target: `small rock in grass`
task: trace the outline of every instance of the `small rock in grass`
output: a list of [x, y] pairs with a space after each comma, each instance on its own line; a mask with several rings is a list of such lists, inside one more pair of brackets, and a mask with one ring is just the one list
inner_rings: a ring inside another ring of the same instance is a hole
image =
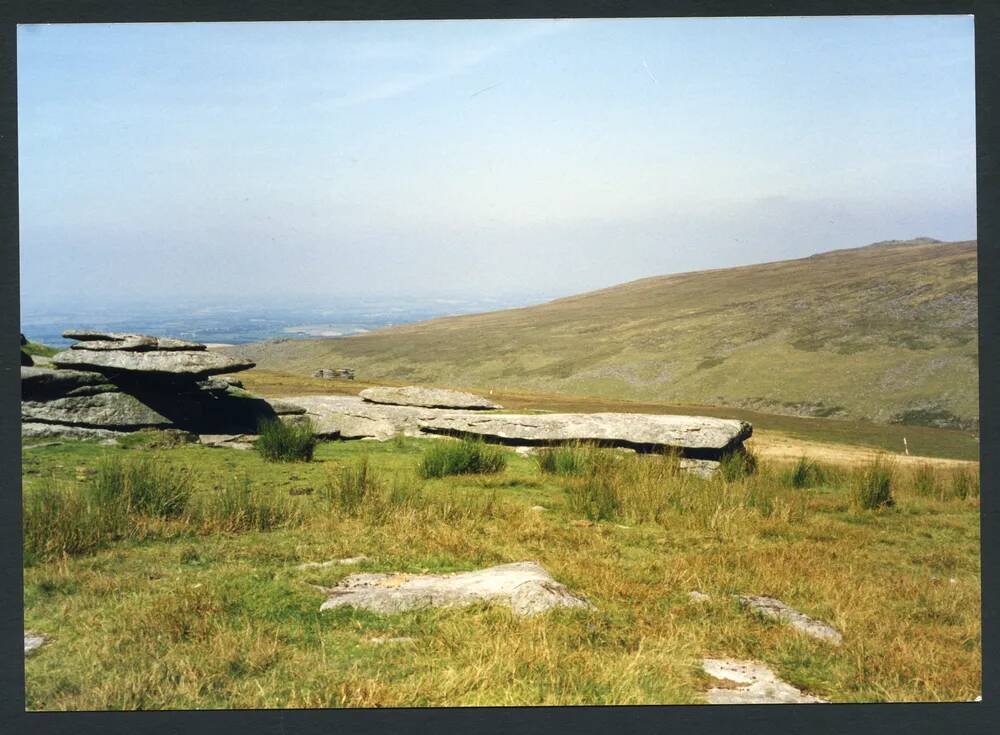
[[381, 645], [404, 644], [414, 643], [415, 639], [411, 637], [393, 637], [378, 636], [366, 640], [367, 642], [373, 645]]
[[48, 641], [44, 636], [28, 631], [24, 632], [24, 655], [26, 656], [39, 648]]
[[691, 601], [700, 602], [706, 602], [711, 599], [709, 595], [697, 590], [693, 590], [688, 593], [688, 596]]
[[579, 527], [590, 527], [594, 525], [594, 522], [586, 519], [577, 519], [570, 521], [571, 525]]
[[338, 565], [343, 566], [357, 565], [369, 559], [370, 558], [363, 554], [358, 556], [329, 560], [321, 562], [307, 562], [299, 565], [297, 569], [312, 569], [327, 568]]
[[818, 639], [838, 645], [842, 642], [842, 634], [831, 626], [821, 621], [811, 618], [789, 606], [777, 599], [768, 597], [747, 595], [738, 595], [737, 599], [744, 605], [764, 616], [790, 625], [797, 630]]
[[546, 510], [548, 509], [543, 506], [539, 505], [533, 505], [535, 506], [531, 506], [530, 510], [537, 512], [543, 512], [548, 511]]
[[702, 669], [709, 675], [715, 678], [743, 685], [735, 688], [712, 688], [706, 693], [708, 704], [779, 704], [828, 703], [827, 701], [804, 693], [799, 689], [777, 677], [767, 666], [759, 662], [728, 659], [702, 659]]
[[374, 573], [350, 575], [335, 587], [326, 589], [329, 598], [321, 605], [321, 610], [349, 606], [384, 614], [390, 614], [430, 607], [457, 607], [483, 602], [492, 602], [510, 606], [516, 614], [529, 616], [557, 607], [594, 608], [589, 602], [573, 594], [563, 585], [554, 580], [549, 573], [536, 562], [527, 561], [491, 567], [477, 571], [442, 575], [421, 575]]

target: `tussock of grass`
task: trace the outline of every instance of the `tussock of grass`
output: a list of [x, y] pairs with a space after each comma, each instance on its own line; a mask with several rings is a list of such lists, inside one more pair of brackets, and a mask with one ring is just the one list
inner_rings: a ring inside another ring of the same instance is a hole
[[301, 514], [296, 506], [288, 498], [279, 498], [273, 493], [255, 486], [247, 476], [239, 476], [231, 479], [223, 485], [222, 489], [212, 496], [195, 511], [195, 517], [202, 530], [229, 532], [252, 531], [265, 531], [281, 526], [301, 521]]
[[781, 482], [788, 487], [799, 489], [817, 487], [837, 480], [837, 473], [833, 470], [818, 463], [802, 455], [790, 469], [780, 475]]
[[126, 513], [134, 513], [161, 518], [177, 518], [183, 513], [193, 492], [194, 479], [190, 468], [170, 465], [155, 456], [141, 456], [133, 458], [108, 457], [98, 463], [95, 475], [91, 482], [91, 492], [94, 502], [107, 509], [120, 504]]
[[23, 495], [23, 545], [25, 561], [30, 564], [46, 558], [91, 553], [121, 534], [125, 526], [124, 508], [121, 504], [104, 505], [96, 501], [91, 487], [72, 484], [61, 486], [48, 478], [43, 484]]
[[436, 442], [424, 452], [419, 469], [420, 475], [425, 478], [439, 478], [452, 475], [473, 474], [493, 474], [501, 472], [506, 466], [506, 455], [501, 447], [488, 444], [480, 440], [465, 439], [455, 442]]
[[738, 481], [757, 472], [758, 460], [756, 454], [750, 448], [744, 448], [724, 454], [720, 461], [719, 472], [725, 481], [730, 482]]
[[258, 437], [253, 446], [266, 461], [279, 462], [302, 461], [308, 462], [312, 460], [317, 441], [310, 421], [302, 420], [287, 423], [279, 420], [264, 420], [258, 424]]
[[854, 472], [851, 483], [851, 496], [853, 504], [858, 508], [865, 510], [875, 510], [894, 505], [895, 501], [893, 497], [892, 488], [894, 480], [895, 468], [889, 460], [880, 455], [875, 458], [865, 467]]
[[582, 475], [588, 470], [596, 453], [602, 451], [591, 445], [580, 443], [568, 444], [541, 448], [535, 455], [535, 460], [541, 472], [548, 474], [563, 475]]

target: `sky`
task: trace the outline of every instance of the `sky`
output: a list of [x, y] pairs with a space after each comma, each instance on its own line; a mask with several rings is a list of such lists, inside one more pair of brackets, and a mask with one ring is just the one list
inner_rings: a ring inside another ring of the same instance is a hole
[[297, 299], [498, 297], [532, 302], [654, 275], [771, 261], [883, 240], [927, 236], [949, 241], [976, 237], [973, 19], [969, 16], [803, 18], [133, 24], [21, 26], [18, 31], [18, 98], [22, 309], [189, 300], [276, 303]]

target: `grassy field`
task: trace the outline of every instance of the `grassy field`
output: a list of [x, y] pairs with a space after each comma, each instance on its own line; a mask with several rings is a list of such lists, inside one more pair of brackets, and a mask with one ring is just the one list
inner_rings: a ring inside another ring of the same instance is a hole
[[[979, 460], [979, 439], [973, 432], [928, 427], [873, 423], [869, 421], [792, 416], [716, 406], [648, 402], [528, 392], [506, 389], [495, 391], [489, 396], [503, 406], [505, 411], [599, 412], [663, 413], [737, 418], [751, 422], [754, 427], [755, 442], [765, 447], [776, 445], [830, 444], [841, 450], [846, 446], [904, 454], [904, 439], [911, 454], [927, 457], [972, 461]], [[313, 378], [303, 375], [256, 369], [238, 374], [247, 389], [258, 395], [277, 397], [314, 394], [355, 395], [366, 387], [391, 383], [359, 380], [330, 380]], [[830, 453], [831, 447], [812, 450]]]
[[[25, 627], [50, 639], [25, 661], [28, 709], [114, 709], [677, 703], [699, 702], [712, 682], [698, 668], [701, 657], [759, 658], [790, 683], [835, 702], [967, 700], [981, 692], [979, 492], [955, 481], [955, 471], [897, 467], [892, 483], [895, 505], [871, 512], [851, 503], [855, 473], [831, 466], [798, 474], [805, 486], [795, 488], [791, 463], [763, 460], [755, 476], [709, 483], [656, 473], [658, 458], [616, 455], [609, 472], [635, 479], [604, 520], [591, 520], [578, 499], [587, 479], [545, 473], [534, 460], [505, 450], [500, 472], [421, 479], [422, 459], [448, 440], [398, 439], [387, 442], [328, 442], [317, 445], [313, 462], [269, 463], [253, 452], [189, 446], [152, 450], [136, 440], [130, 448], [71, 442], [24, 447], [22, 454], [30, 559], [24, 573]], [[448, 572], [534, 558], [560, 581], [595, 604], [596, 610], [561, 610], [522, 620], [505, 608], [488, 605], [383, 616], [345, 608], [320, 613], [324, 595], [310, 585], [332, 585], [352, 571]], [[68, 527], [31, 499], [107, 487], [114, 468], [144, 460], [171, 478], [183, 505], [136, 504], [115, 522], [114, 532], [71, 554], [59, 553]], [[845, 643], [835, 648], [744, 612], [728, 597], [732, 593], [771, 595], [842, 630]], [[364, 460], [377, 489], [348, 505], [342, 487]], [[300, 570], [299, 563], [363, 555], [370, 558], [358, 566]], [[689, 600], [692, 589], [711, 594], [709, 603]], [[413, 638], [410, 642], [378, 645], [379, 637]]]
[[360, 380], [465, 387], [479, 391], [528, 391], [655, 403], [726, 406], [766, 413], [974, 429], [978, 420], [977, 270], [976, 242], [944, 243], [913, 241], [831, 252], [798, 260], [651, 278], [526, 308], [440, 319], [336, 339], [265, 342], [231, 349], [268, 370], [308, 375], [320, 367], [352, 367]]

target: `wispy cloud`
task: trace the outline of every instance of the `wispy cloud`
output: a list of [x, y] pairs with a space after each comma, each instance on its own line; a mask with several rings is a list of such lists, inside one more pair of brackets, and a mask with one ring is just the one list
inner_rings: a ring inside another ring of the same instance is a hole
[[[443, 49], [443, 53], [426, 65], [424, 70], [413, 72], [399, 72], [364, 89], [329, 100], [325, 104], [336, 107], [350, 107], [400, 96], [435, 82], [449, 78], [478, 65], [490, 58], [532, 41], [559, 33], [569, 27], [570, 21], [538, 21], [496, 40], [458, 49]], [[381, 53], [385, 53], [386, 49], [381, 49]]]

